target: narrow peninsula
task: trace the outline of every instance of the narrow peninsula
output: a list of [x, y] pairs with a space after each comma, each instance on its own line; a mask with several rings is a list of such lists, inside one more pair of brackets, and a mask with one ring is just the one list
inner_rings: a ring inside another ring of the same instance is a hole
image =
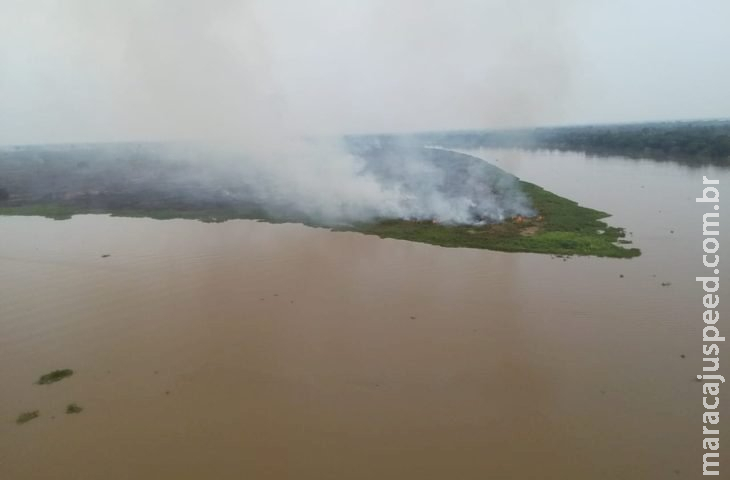
[[222, 167], [220, 171], [200, 171], [209, 168], [198, 163], [175, 160], [159, 155], [160, 146], [123, 144], [50, 147], [19, 147], [0, 150], [0, 215], [34, 215], [63, 220], [77, 214], [102, 214], [159, 219], [194, 219], [206, 222], [219, 222], [235, 219], [251, 219], [275, 223], [290, 222], [448, 247], [463, 247], [512, 252], [630, 258], [640, 255], [639, 249], [630, 247], [622, 228], [610, 226], [603, 221], [609, 214], [583, 206], [516, 177], [481, 159], [447, 150], [386, 145], [350, 145], [353, 154], [362, 159], [364, 172], [384, 183], [395, 182], [404, 189], [418, 182], [407, 165], [417, 156], [420, 168], [439, 173], [439, 193], [454, 198], [470, 198], [477, 204], [495, 196], [515, 195], [528, 205], [529, 213], [514, 215], [507, 210], [498, 218], [480, 216], [479, 209], [467, 223], [446, 223], [427, 218], [375, 218], [326, 224], [294, 206], [274, 210], [247, 193]]

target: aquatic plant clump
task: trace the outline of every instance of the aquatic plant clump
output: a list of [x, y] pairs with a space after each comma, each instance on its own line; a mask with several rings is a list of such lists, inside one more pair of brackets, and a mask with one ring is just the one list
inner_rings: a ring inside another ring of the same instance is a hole
[[73, 375], [74, 371], [70, 369], [62, 369], [60, 370], [55, 370], [49, 373], [42, 375], [37, 382], [37, 384], [42, 385], [54, 383]]
[[80, 413], [83, 409], [83, 407], [81, 407], [75, 403], [72, 403], [66, 406], [66, 414], [75, 414]]
[[30, 411], [22, 413], [17, 417], [16, 422], [18, 424], [23, 424], [28, 422], [38, 417], [40, 414], [38, 410], [33, 410], [35, 411]]

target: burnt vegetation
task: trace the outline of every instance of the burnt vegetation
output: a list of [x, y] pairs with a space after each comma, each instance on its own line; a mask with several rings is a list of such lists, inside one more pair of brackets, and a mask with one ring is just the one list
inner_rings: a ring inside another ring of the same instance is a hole
[[[160, 154], [164, 148], [159, 145], [93, 145], [7, 149], [0, 153], [0, 176], [8, 192], [7, 198], [0, 203], [0, 215], [39, 215], [63, 220], [78, 213], [107, 213], [120, 216], [139, 216], [159, 219], [184, 218], [215, 222], [233, 219], [254, 219], [276, 222], [289, 221], [449, 247], [465, 247], [517, 252], [618, 257], [638, 256], [640, 250], [619, 245], [625, 232], [600, 221], [609, 214], [584, 207], [532, 184], [524, 182], [493, 165], [471, 156], [449, 151], [410, 146], [392, 138], [380, 138], [376, 140], [349, 139], [350, 150], [365, 160], [365, 169], [385, 184], [392, 180], [407, 189], [416, 179], [408, 178], [409, 170], [402, 165], [415, 155], [422, 164], [439, 172], [440, 182], [437, 187], [445, 197], [469, 196], [475, 206], [472, 221], [464, 224], [441, 224], [429, 219], [381, 218], [341, 225], [323, 225], [294, 211], [272, 211], [246, 194], [246, 188], [236, 183], [236, 176], [202, 162], [191, 162]], [[485, 211], [480, 202], [519, 191], [532, 208], [531, 215], [506, 214], [499, 219], [482, 217], [480, 212]], [[59, 370], [42, 376], [38, 384], [53, 383], [73, 373], [69, 370]]]

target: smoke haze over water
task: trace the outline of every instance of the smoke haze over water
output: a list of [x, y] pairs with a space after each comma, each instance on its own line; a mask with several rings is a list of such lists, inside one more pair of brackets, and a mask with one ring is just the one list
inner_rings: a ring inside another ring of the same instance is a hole
[[[0, 144], [159, 140], [192, 141], [212, 146], [198, 156], [201, 162], [237, 158], [236, 173], [269, 203], [296, 205], [326, 219], [355, 219], [397, 215], [461, 222], [481, 199], [438, 196], [439, 172], [413, 154], [401, 164], [410, 174], [399, 183], [383, 182], [335, 138], [346, 132], [386, 132], [559, 123], [576, 115], [575, 82], [590, 73], [581, 60], [580, 24], [589, 24], [596, 10], [570, 0], [524, 1], [495, 0], [419, 1], [414, 0], [320, 1], [248, 0], [176, 1], [0, 0]], [[488, 218], [526, 211], [523, 197], [506, 189], [480, 207]]]
[[0, 101], [15, 117], [0, 124], [0, 143], [190, 139], [225, 140], [268, 147], [280, 133], [333, 134], [364, 132], [388, 132], [529, 124], [545, 120], [545, 113], [559, 111], [571, 81], [572, 42], [567, 26], [569, 5], [563, 0], [520, 2], [504, 0], [392, 1], [178, 0], [174, 1], [52, 0], [1, 0], [0, 5]]

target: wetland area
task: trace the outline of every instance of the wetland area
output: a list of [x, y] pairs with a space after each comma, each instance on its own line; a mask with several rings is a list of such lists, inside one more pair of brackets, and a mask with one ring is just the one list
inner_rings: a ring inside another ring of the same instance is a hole
[[[642, 255], [631, 259], [502, 252], [469, 248], [453, 248], [293, 224], [235, 220], [218, 223], [81, 214], [63, 221], [36, 216], [0, 216], [0, 379], [0, 478], [190, 478], [444, 478], [639, 479], [694, 478], [700, 453], [700, 385], [694, 377], [702, 369], [695, 342], [699, 313], [694, 273], [700, 270], [701, 227], [695, 202], [703, 174], [730, 183], [727, 169], [578, 154], [512, 150], [468, 150], [521, 179], [612, 216], [602, 221], [620, 228]], [[42, 374], [72, 369], [54, 384], [37, 385]], [[40, 414], [18, 425], [19, 414]]]

